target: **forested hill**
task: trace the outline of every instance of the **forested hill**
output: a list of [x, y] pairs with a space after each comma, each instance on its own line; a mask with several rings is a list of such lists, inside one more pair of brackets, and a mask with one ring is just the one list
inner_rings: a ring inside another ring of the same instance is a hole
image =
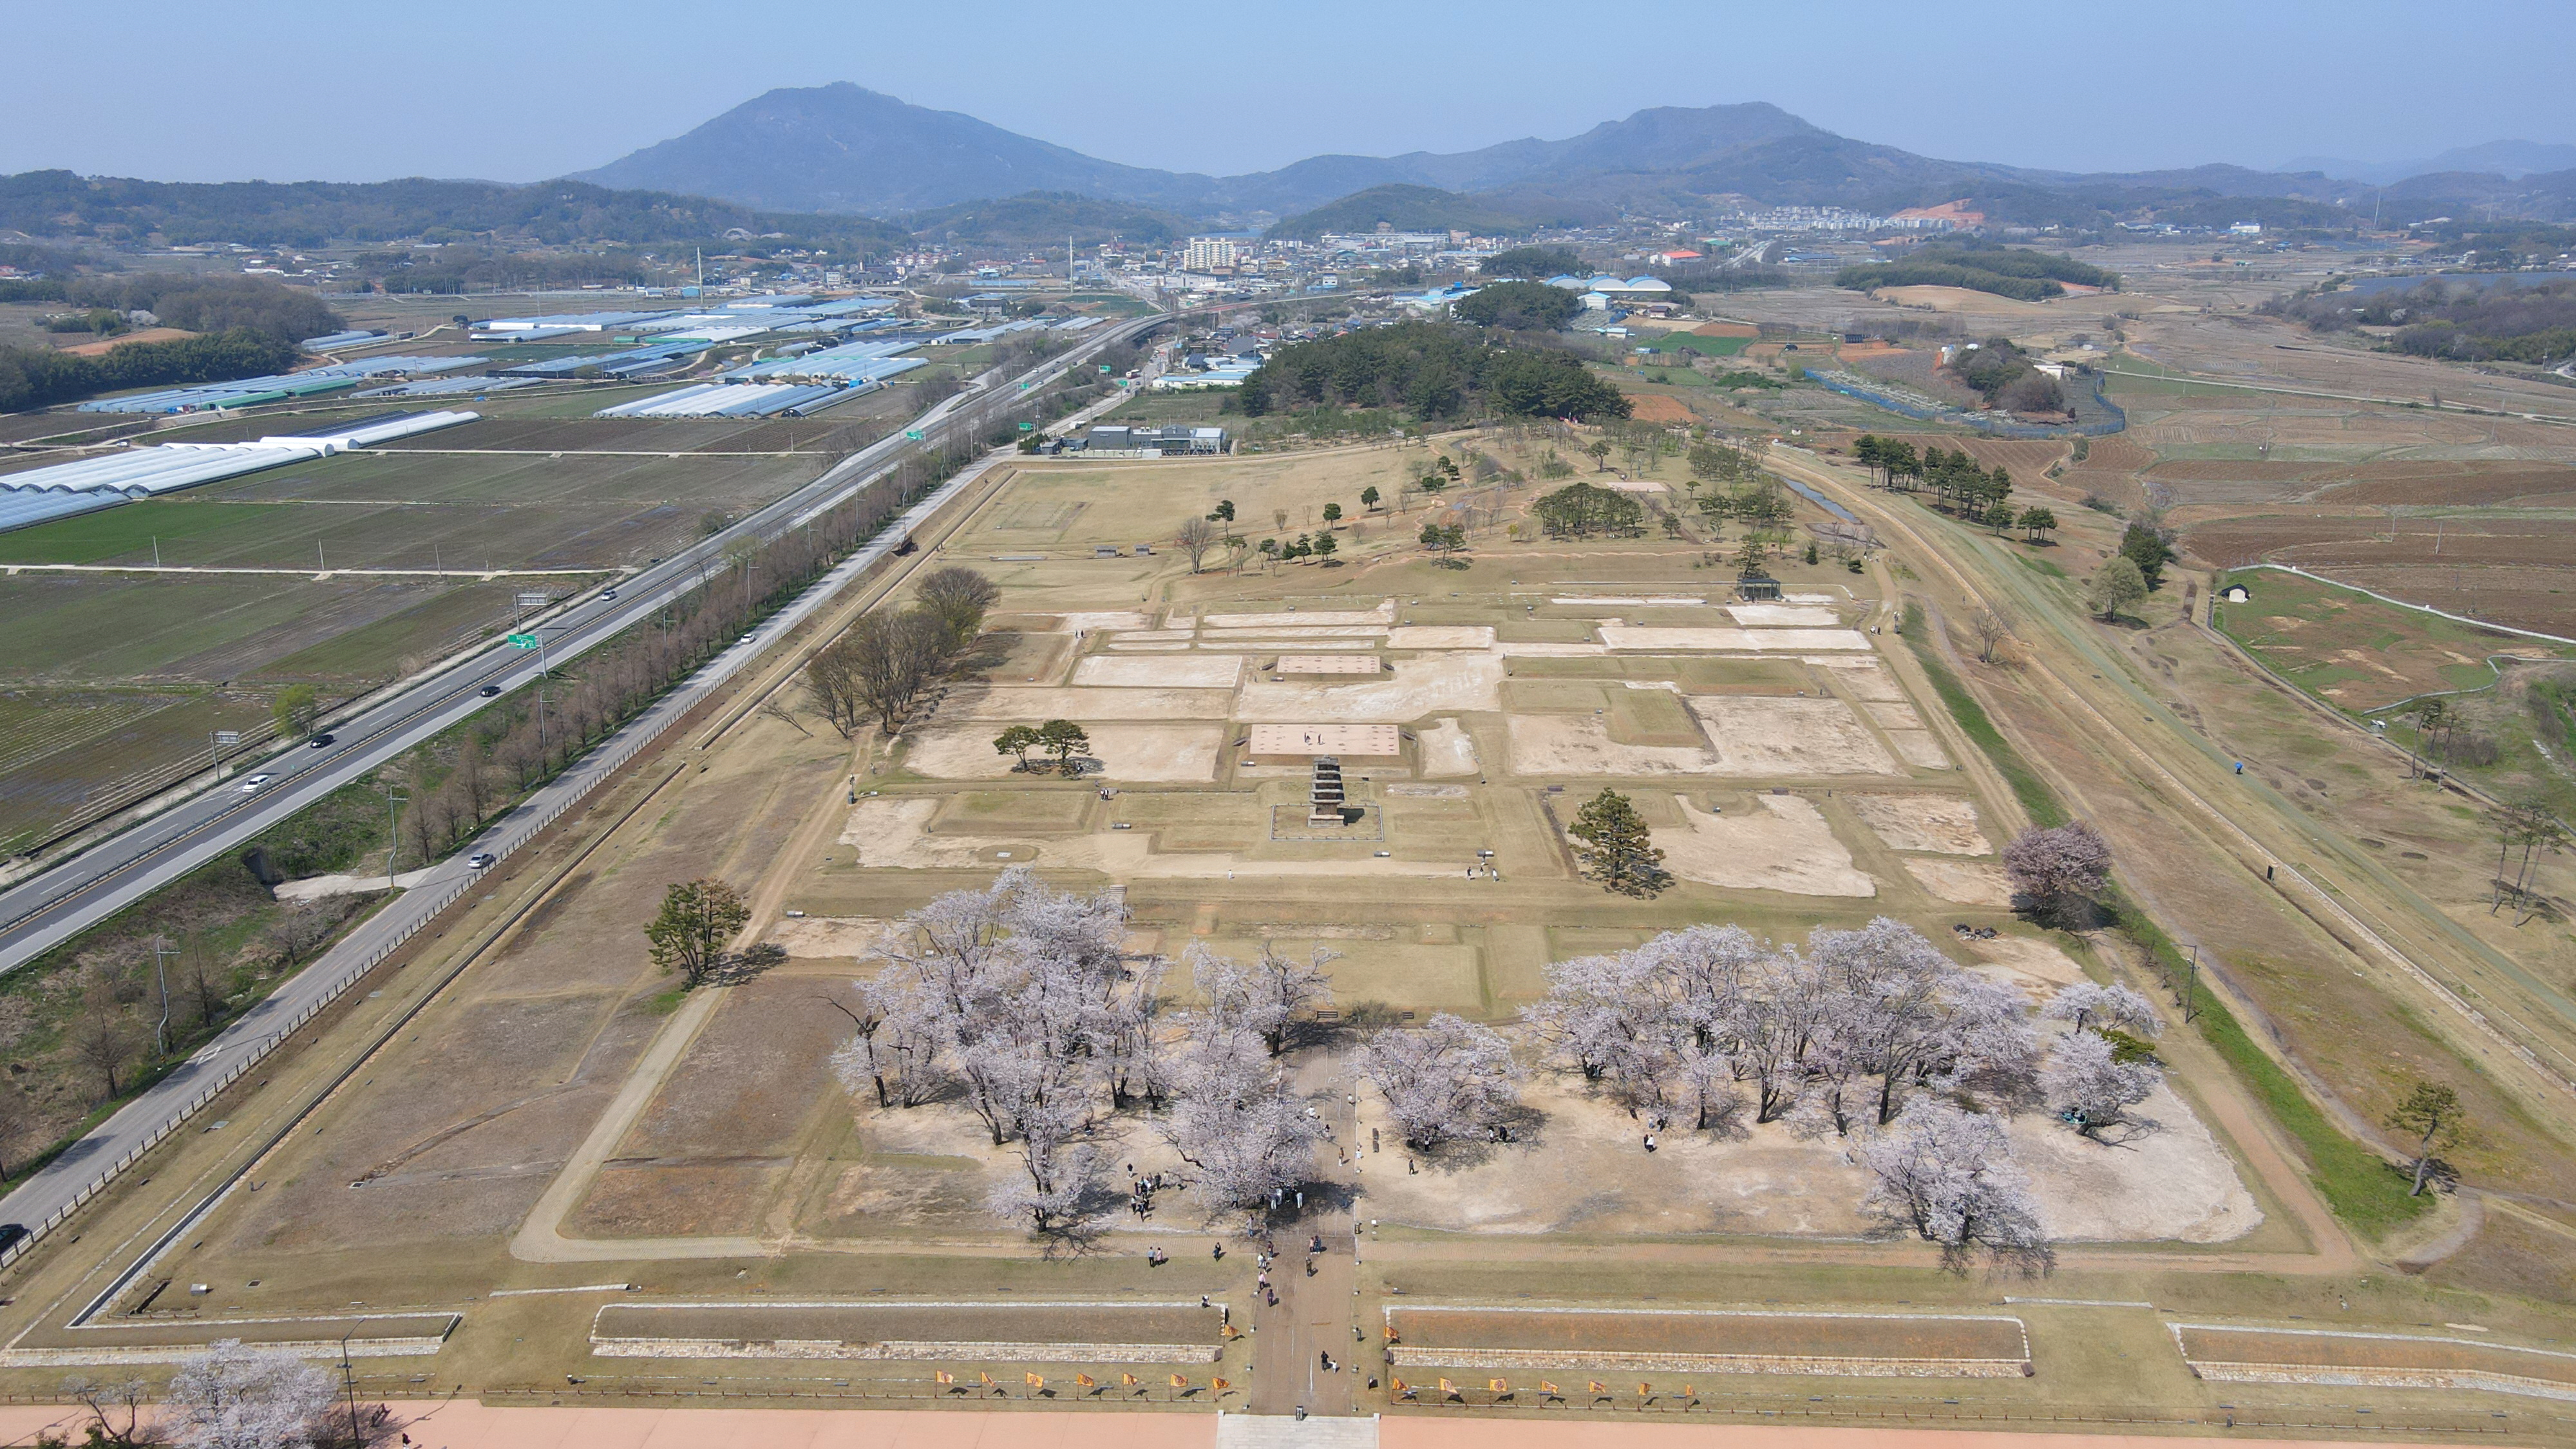
[[86, 178], [59, 169], [0, 177], [0, 227], [39, 237], [70, 237], [133, 245], [149, 241], [316, 247], [339, 241], [519, 239], [548, 244], [696, 245], [723, 241], [728, 231], [860, 257], [903, 249], [912, 238], [898, 226], [859, 216], [774, 213], [707, 199], [654, 192], [613, 190], [570, 180], [515, 186], [487, 182], [410, 179], [373, 183], [169, 183], [120, 178]]
[[1499, 204], [1495, 200], [1417, 185], [1395, 184], [1373, 187], [1280, 222], [1265, 233], [1269, 237], [1314, 240], [1327, 233], [1368, 233], [1383, 223], [1398, 231], [1464, 231], [1481, 235], [1523, 235], [1543, 225], [1570, 224], [1576, 220], [1565, 208], [1542, 205], [1535, 209]]

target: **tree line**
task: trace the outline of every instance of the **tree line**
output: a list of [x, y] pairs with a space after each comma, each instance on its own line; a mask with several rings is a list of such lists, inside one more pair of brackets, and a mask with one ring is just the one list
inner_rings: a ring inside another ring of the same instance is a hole
[[286, 371], [300, 355], [296, 345], [248, 328], [236, 328], [212, 334], [164, 342], [139, 342], [118, 346], [99, 356], [80, 356], [48, 348], [0, 347], [0, 412], [13, 412], [79, 401], [102, 393], [145, 387], [169, 387], [234, 380]]
[[1462, 326], [1414, 322], [1350, 332], [1281, 349], [1249, 376], [1238, 392], [1238, 403], [1248, 415], [1324, 405], [1402, 408], [1425, 420], [1447, 419], [1482, 409], [1513, 416], [1574, 418], [1628, 417], [1631, 405], [1612, 383], [1592, 373], [1576, 356], [1553, 350], [1489, 343]]
[[1836, 274], [1835, 286], [1863, 292], [1893, 286], [1934, 285], [1958, 287], [2026, 301], [2041, 301], [2065, 295], [2065, 283], [2116, 291], [2120, 280], [2117, 274], [2064, 257], [2026, 249], [1980, 247], [1933, 243], [1900, 260], [1847, 267]]
[[2052, 509], [2042, 503], [2016, 510], [2009, 501], [2014, 487], [2008, 470], [1999, 464], [1991, 470], [1982, 469], [1964, 449], [1946, 451], [1928, 444], [1919, 451], [1908, 441], [1863, 434], [1855, 441], [1854, 456], [1880, 485], [1895, 491], [1929, 490], [1936, 507], [2000, 533], [2019, 527], [2030, 542], [2043, 542], [2060, 525]]
[[764, 239], [757, 248], [822, 247], [850, 256], [874, 256], [904, 248], [912, 239], [903, 229], [869, 217], [766, 212], [718, 200], [656, 192], [617, 190], [561, 179], [526, 185], [414, 178], [374, 183], [178, 183], [80, 175], [57, 169], [0, 176], [0, 226], [35, 235], [138, 241], [157, 236], [173, 243], [316, 247], [343, 240], [377, 244], [415, 237], [459, 242], [480, 236], [532, 240], [558, 246], [604, 242], [637, 245], [721, 242], [727, 230], [741, 229]]

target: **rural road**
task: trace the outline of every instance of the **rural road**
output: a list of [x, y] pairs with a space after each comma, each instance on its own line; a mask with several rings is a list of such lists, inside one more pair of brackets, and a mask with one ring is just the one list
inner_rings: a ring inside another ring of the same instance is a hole
[[[462, 861], [475, 850], [506, 855], [623, 763], [635, 742], [651, 738], [791, 632], [983, 473], [972, 467], [934, 491], [755, 630], [750, 643], [727, 648], [566, 771], [505, 815], [225, 1030], [198, 1053], [0, 1199], [0, 1222], [39, 1225], [73, 1202], [102, 1172], [184, 1115], [192, 1102], [240, 1061], [258, 1055], [278, 1029], [373, 965], [383, 949], [442, 908], [469, 871]], [[285, 759], [271, 768], [285, 778], [253, 797], [221, 790], [141, 829], [136, 844], [105, 858], [125, 837], [66, 865], [86, 868], [83, 879], [8, 928], [4, 961], [14, 967], [61, 937], [273, 823], [483, 706], [477, 691], [486, 680], [510, 687], [534, 678], [534, 663], [512, 650], [507, 656], [469, 661], [400, 700], [339, 727], [347, 743], [289, 775]], [[597, 645], [694, 586], [695, 549], [625, 586], [625, 598], [604, 607], [596, 600], [564, 617], [546, 652], [556, 659]], [[906, 442], [898, 433], [737, 526], [777, 533], [834, 504], [897, 458]], [[948, 400], [915, 425], [935, 441], [943, 431], [973, 433], [976, 400], [1002, 395], [990, 387]], [[1033, 370], [1032, 377], [1051, 376], [1156, 319], [1139, 319]], [[730, 530], [701, 548], [746, 535]]]

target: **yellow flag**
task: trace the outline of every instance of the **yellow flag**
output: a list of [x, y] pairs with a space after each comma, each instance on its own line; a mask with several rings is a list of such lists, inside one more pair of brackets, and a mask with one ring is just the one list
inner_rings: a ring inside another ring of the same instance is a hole
[[1046, 1381], [1043, 1377], [1033, 1373], [1024, 1373], [1024, 1380], [1027, 1385], [1033, 1387], [1041, 1387], [1045, 1385]]
[[1408, 1387], [1401, 1378], [1391, 1378], [1390, 1382], [1394, 1390], [1399, 1393], [1407, 1392]]
[[1177, 1389], [1187, 1387], [1189, 1381], [1183, 1376], [1175, 1374], [1170, 1376], [1170, 1386]]
[[1589, 1381], [1589, 1392], [1596, 1394], [1601, 1394], [1610, 1392], [1607, 1385], [1600, 1381]]
[[937, 1383], [944, 1385], [953, 1384], [955, 1380], [952, 1374], [946, 1371], [936, 1371], [935, 1377]]
[[1445, 1377], [1441, 1377], [1438, 1381], [1438, 1387], [1442, 1393], [1456, 1393], [1455, 1385]]
[[1543, 1394], [1554, 1396], [1560, 1394], [1558, 1387], [1551, 1382], [1542, 1380], [1539, 1387]]
[[1640, 1382], [1637, 1387], [1637, 1391], [1639, 1395], [1644, 1396], [1650, 1395], [1652, 1392], [1650, 1383]]
[[1385, 1338], [1390, 1341], [1397, 1340], [1398, 1334], [1396, 1329], [1391, 1323], [1386, 1325], [1383, 1330]]
[[1682, 1391], [1683, 1395], [1686, 1399], [1695, 1397], [1695, 1391], [1692, 1386], [1686, 1383]]
[[1221, 1378], [1214, 1378], [1212, 1381], [1212, 1387], [1217, 1390], [1222, 1391], [1230, 1388], [1230, 1382]]
[[979, 1382], [985, 1386], [991, 1386], [994, 1382], [988, 1373], [979, 1371], [978, 1376]]
[[1082, 1373], [1078, 1373], [1073, 1377], [1077, 1385], [1085, 1387], [1091, 1387], [1096, 1386], [1096, 1381], [1089, 1375]]
[[1121, 1377], [1122, 1385], [1127, 1386], [1136, 1386], [1139, 1382], [1138, 1378], [1131, 1373], [1122, 1373]]
[[1506, 1381], [1502, 1379], [1497, 1378], [1488, 1380], [1488, 1387], [1489, 1391], [1498, 1393], [1507, 1392], [1508, 1388]]

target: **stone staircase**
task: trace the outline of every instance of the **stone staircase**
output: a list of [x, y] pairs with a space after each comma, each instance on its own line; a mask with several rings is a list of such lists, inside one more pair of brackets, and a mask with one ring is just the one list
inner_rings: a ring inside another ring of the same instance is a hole
[[1343, 807], [1345, 799], [1343, 775], [1340, 763], [1336, 757], [1317, 756], [1313, 761], [1313, 778], [1310, 790], [1310, 825], [1340, 825], [1344, 823]]

